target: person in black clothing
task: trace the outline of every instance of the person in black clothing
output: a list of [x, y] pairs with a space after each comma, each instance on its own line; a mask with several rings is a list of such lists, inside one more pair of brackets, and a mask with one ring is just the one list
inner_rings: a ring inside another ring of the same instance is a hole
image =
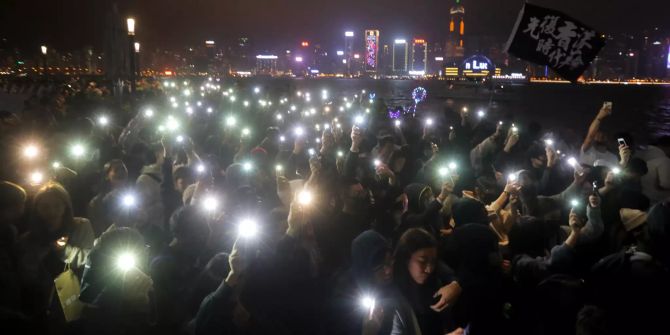
[[180, 334], [184, 332], [185, 325], [195, 315], [196, 310], [187, 309], [186, 306], [193, 306], [191, 302], [198, 277], [203, 271], [209, 259], [209, 254], [206, 247], [210, 233], [206, 215], [201, 208], [189, 205], [176, 210], [170, 220], [170, 228], [173, 238], [172, 242], [151, 261], [150, 274], [154, 284], [158, 315], [158, 328], [162, 333]]
[[393, 334], [416, 333], [417, 325], [421, 334], [431, 335], [444, 334], [446, 330], [451, 331], [455, 327], [450, 319], [450, 313], [444, 311], [459, 297], [461, 289], [459, 283], [455, 279], [450, 269], [438, 261], [437, 243], [431, 234], [422, 229], [414, 228], [405, 232], [400, 239], [394, 253], [394, 267], [393, 271], [394, 283], [400, 291], [404, 300], [399, 304], [410, 307], [413, 317], [403, 319], [402, 314], [397, 314], [394, 319]]

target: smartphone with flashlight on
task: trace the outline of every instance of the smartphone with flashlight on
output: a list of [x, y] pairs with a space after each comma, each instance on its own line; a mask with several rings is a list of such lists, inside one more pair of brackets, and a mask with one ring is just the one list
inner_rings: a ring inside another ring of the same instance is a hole
[[603, 104], [603, 108], [610, 109], [611, 111], [612, 107], [612, 102], [610, 101], [605, 101]]
[[628, 146], [624, 138], [617, 138], [618, 145], [620, 146], [624, 145], [622, 146]]

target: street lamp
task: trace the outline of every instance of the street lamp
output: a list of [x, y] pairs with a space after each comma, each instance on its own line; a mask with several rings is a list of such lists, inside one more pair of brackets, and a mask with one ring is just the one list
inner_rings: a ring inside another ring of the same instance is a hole
[[128, 35], [130, 36], [134, 36], [135, 34], [135, 19], [133, 18], [127, 18], [127, 25]]
[[46, 74], [46, 72], [48, 68], [47, 59], [47, 50], [48, 50], [46, 45], [41, 45], [40, 49], [43, 56], [43, 58], [44, 70]]
[[133, 69], [134, 72], [138, 74], [140, 74], [140, 63], [139, 65], [140, 59], [139, 55], [140, 49], [140, 43], [138, 42], [134, 42], [134, 50], [136, 55], [134, 55], [135, 59], [135, 66]]
[[134, 39], [135, 33], [135, 25], [136, 23], [134, 18], [127, 18], [126, 23], [127, 21], [127, 29], [129, 40], [129, 51], [130, 71], [131, 93], [135, 93], [136, 91], [135, 57], [136, 48], [139, 51], [139, 44], [136, 46]]

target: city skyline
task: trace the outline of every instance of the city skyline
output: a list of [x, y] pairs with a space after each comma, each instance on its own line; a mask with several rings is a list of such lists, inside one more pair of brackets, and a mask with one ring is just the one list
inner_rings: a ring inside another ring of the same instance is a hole
[[[112, 2], [118, 3], [121, 16], [132, 15], [138, 18], [138, 32], [144, 45], [149, 48], [176, 48], [186, 45], [196, 45], [205, 40], [228, 40], [243, 36], [249, 37], [260, 46], [272, 48], [291, 44], [301, 40], [309, 40], [321, 43], [329, 50], [342, 45], [342, 31], [356, 31], [359, 36], [367, 29], [373, 28], [383, 31], [382, 43], [399, 38], [411, 39], [418, 35], [429, 41], [443, 42], [447, 38], [449, 22], [449, 10], [457, 0], [444, 1], [430, 0], [418, 3], [397, 0], [357, 2], [346, 0], [335, 3], [295, 0], [279, 3], [265, 3], [259, 0], [222, 2], [211, 0], [188, 1], [188, 9], [184, 11], [185, 0], [102, 1], [66, 0], [56, 3], [28, 0], [18, 1], [4, 1], [0, 6], [0, 37], [13, 47], [24, 49], [36, 44], [46, 44], [62, 50], [72, 50], [87, 46], [102, 49], [104, 30], [101, 17]], [[606, 33], [635, 32], [655, 25], [667, 30], [663, 9], [670, 9], [670, 4], [661, 0], [646, 1], [644, 7], [632, 2], [620, 2], [613, 6], [607, 0], [593, 0], [586, 3], [576, 0], [543, 0], [533, 2], [558, 9], [577, 17]], [[505, 37], [509, 33], [523, 1], [513, 2], [502, 0], [461, 0], [467, 11], [468, 34]], [[267, 10], [253, 10], [261, 7]]]

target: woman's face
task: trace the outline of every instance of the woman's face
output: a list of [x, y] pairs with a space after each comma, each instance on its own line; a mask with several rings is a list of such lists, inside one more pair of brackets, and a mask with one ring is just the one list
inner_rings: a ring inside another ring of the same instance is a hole
[[424, 284], [435, 268], [437, 257], [437, 248], [431, 247], [433, 248], [425, 248], [415, 251], [411, 256], [408, 265], [408, 270], [414, 282], [420, 285]]
[[62, 224], [62, 219], [66, 209], [66, 205], [55, 193], [47, 193], [42, 196], [36, 204], [36, 210], [37, 214], [48, 226], [49, 231], [55, 231], [61, 228]]

